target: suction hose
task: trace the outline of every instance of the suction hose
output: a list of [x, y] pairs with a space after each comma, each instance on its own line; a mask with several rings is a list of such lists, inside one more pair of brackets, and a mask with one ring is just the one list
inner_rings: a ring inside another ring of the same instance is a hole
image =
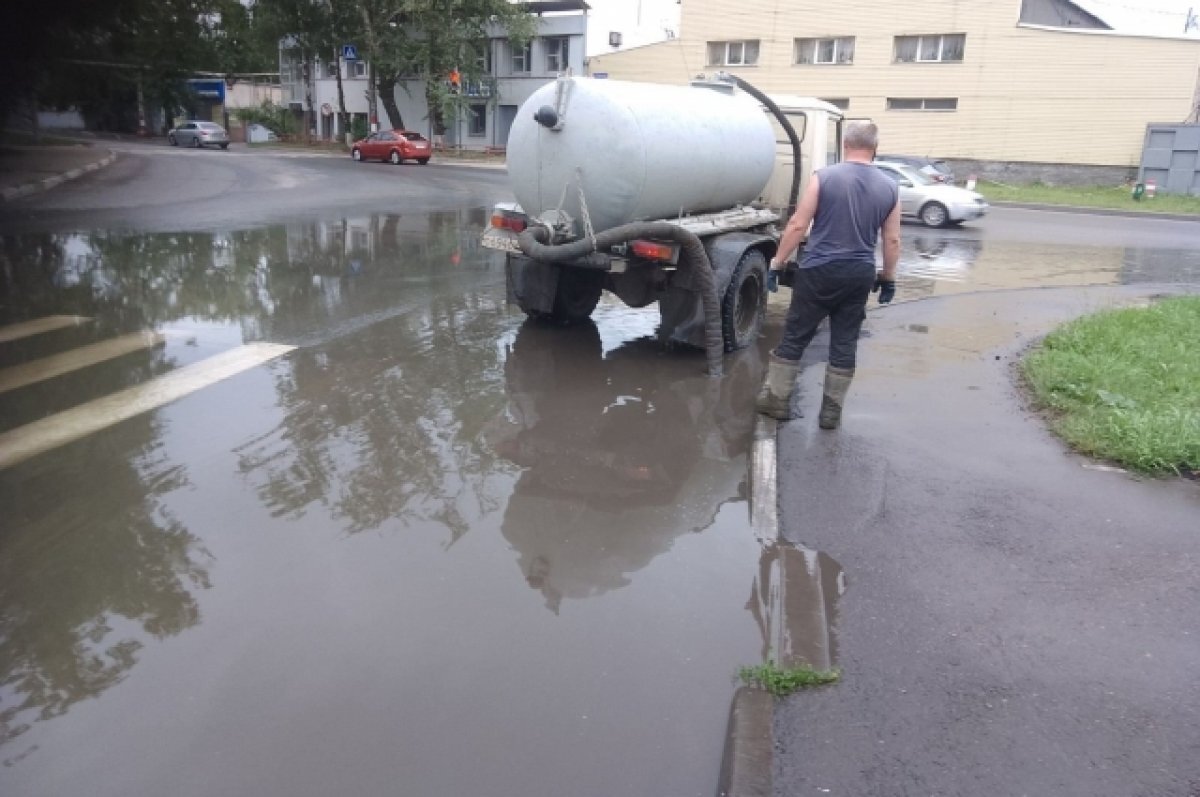
[[593, 255], [597, 252], [642, 237], [675, 241], [682, 246], [684, 256], [681, 260], [691, 268], [699, 286], [704, 312], [706, 355], [709, 377], [723, 376], [724, 341], [721, 327], [720, 304], [717, 295], [716, 280], [706, 251], [700, 239], [694, 234], [671, 223], [660, 222], [636, 222], [615, 227], [596, 234], [593, 238], [586, 238], [560, 245], [546, 244], [550, 237], [550, 229], [539, 225], [529, 227], [518, 236], [518, 243], [523, 253], [536, 260], [546, 262], [570, 262], [573, 267], [597, 268], [608, 269], [608, 258]]
[[796, 209], [798, 202], [801, 179], [801, 160], [802, 156], [800, 140], [789, 120], [773, 100], [752, 85], [736, 75], [731, 75], [737, 86], [744, 91], [752, 96], [765, 106], [779, 122], [788, 137], [793, 152], [793, 175], [785, 224], [790, 220]]

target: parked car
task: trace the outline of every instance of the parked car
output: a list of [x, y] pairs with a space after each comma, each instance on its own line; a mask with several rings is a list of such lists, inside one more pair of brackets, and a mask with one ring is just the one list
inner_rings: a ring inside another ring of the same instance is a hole
[[955, 184], [955, 176], [951, 167], [944, 160], [913, 156], [891, 155], [877, 155], [875, 160], [904, 164], [920, 170], [935, 181], [950, 184]]
[[397, 165], [408, 159], [415, 160], [422, 165], [428, 164], [432, 153], [431, 142], [418, 133], [402, 130], [389, 130], [370, 134], [365, 138], [355, 142], [352, 147], [351, 156], [356, 161], [376, 159]]
[[220, 125], [211, 122], [201, 121], [188, 121], [169, 131], [168, 140], [172, 146], [184, 145], [199, 148], [209, 145], [217, 145], [224, 151], [229, 147], [230, 141], [227, 131]]
[[975, 192], [935, 181], [919, 170], [903, 163], [876, 161], [874, 165], [898, 183], [902, 215], [919, 218], [926, 226], [941, 227], [979, 218], [988, 212], [989, 207], [984, 197]]

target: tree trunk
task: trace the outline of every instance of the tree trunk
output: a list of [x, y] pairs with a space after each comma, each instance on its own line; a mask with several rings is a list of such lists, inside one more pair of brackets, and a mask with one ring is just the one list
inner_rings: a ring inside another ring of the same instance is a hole
[[435, 147], [445, 147], [444, 136], [446, 131], [445, 120], [442, 106], [436, 94], [431, 89], [428, 79], [426, 85], [426, 101], [432, 132]]
[[339, 106], [339, 125], [343, 139], [348, 148], [352, 143], [352, 135], [350, 131], [349, 116], [346, 109], [342, 75], [342, 64], [339, 52], [335, 47], [334, 54], [334, 62], [337, 66], [335, 71], [336, 77], [336, 82]]
[[405, 129], [403, 120], [395, 100], [395, 91], [396, 81], [394, 77], [377, 74], [376, 89], [384, 106], [385, 112], [393, 129]]
[[303, 77], [305, 85], [304, 139], [305, 143], [311, 143], [311, 136], [313, 124], [313, 115], [312, 66], [312, 61], [311, 54], [305, 50], [303, 57]]

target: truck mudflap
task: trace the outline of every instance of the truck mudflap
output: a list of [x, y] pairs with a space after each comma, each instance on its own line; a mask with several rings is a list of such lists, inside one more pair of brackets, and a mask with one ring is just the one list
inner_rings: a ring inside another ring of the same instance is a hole
[[[694, 285], [690, 270], [683, 269], [675, 273], [670, 288], [659, 299], [662, 322], [658, 331], [658, 339], [665, 343], [675, 343], [704, 348], [705, 335], [703, 306], [698, 287]], [[768, 259], [774, 254], [778, 242], [768, 234], [747, 231], [726, 233], [703, 239], [715, 275], [718, 297], [723, 301], [736, 267], [749, 249], [762, 248]]]

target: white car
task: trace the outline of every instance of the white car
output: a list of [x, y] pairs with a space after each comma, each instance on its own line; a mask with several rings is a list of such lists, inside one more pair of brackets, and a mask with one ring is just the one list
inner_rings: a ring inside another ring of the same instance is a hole
[[894, 162], [876, 161], [874, 165], [898, 183], [902, 215], [919, 218], [925, 225], [932, 227], [942, 227], [980, 218], [988, 212], [989, 207], [984, 197], [973, 191], [937, 182], [919, 170], [907, 165]]

